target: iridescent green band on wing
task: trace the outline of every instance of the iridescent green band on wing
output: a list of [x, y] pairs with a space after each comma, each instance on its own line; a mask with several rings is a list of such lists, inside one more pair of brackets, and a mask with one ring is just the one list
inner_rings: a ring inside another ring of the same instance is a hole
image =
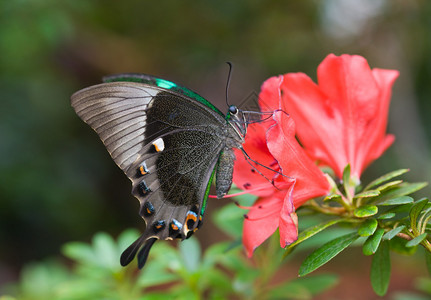
[[143, 74], [123, 74], [107, 76], [103, 78], [103, 82], [112, 82], [121, 81], [142, 83], [155, 86], [176, 92], [193, 99], [205, 105], [224, 117], [224, 114], [211, 103], [201, 96], [195, 92], [187, 88], [170, 81], [149, 75]]
[[205, 192], [203, 201], [202, 203], [200, 215], [203, 217], [206, 207], [208, 199], [209, 191], [210, 193], [210, 188], [212, 184], [214, 176], [216, 172], [216, 168], [215, 167], [211, 175]]

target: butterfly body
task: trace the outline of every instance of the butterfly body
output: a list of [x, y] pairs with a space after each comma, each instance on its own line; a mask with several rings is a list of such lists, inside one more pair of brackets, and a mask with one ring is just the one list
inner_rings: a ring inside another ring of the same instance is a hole
[[217, 198], [223, 197], [231, 187], [234, 157], [233, 148], [241, 148], [247, 127], [241, 112], [232, 105], [226, 117], [207, 100], [190, 90], [168, 81], [147, 75], [125, 74], [106, 78], [105, 83], [89, 87], [72, 95], [72, 104], [77, 114], [97, 132], [115, 162], [124, 172], [132, 182], [132, 193], [140, 202], [140, 214], [145, 221], [146, 228], [142, 236], [123, 252], [120, 260], [122, 265], [128, 265], [138, 252], [138, 264], [140, 268], [144, 265], [151, 247], [157, 239], [167, 240], [188, 238], [201, 226], [212, 177], [216, 177]]

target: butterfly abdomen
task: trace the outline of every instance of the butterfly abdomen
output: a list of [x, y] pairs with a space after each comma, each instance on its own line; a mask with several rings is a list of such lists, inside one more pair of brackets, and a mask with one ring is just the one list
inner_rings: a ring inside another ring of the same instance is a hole
[[225, 147], [222, 152], [219, 158], [216, 173], [216, 188], [217, 198], [222, 198], [226, 195], [230, 188], [232, 183], [233, 170], [233, 166], [235, 158], [235, 156], [233, 148]]

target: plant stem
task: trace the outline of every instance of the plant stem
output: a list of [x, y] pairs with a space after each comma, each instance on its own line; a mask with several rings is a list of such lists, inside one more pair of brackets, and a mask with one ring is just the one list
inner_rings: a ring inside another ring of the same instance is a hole
[[308, 205], [304, 205], [303, 207], [307, 207], [315, 211], [328, 215], [336, 215], [340, 216], [347, 212], [345, 207], [335, 207], [321, 206], [314, 200], [310, 200]]
[[259, 264], [259, 268], [261, 271], [261, 275], [256, 283], [255, 287], [256, 293], [253, 299], [267, 299], [267, 293], [269, 289], [269, 284], [275, 273], [280, 266], [278, 257], [277, 252], [279, 251], [278, 242], [278, 234], [273, 234], [269, 240], [268, 243], [261, 253], [260, 259], [258, 260]]
[[[402, 232], [397, 234], [397, 236], [406, 240], [411, 240], [416, 237], [415, 235], [408, 231], [405, 231], [408, 233], [404, 233]], [[427, 251], [431, 253], [431, 244], [429, 240], [427, 239], [426, 239], [422, 241], [421, 244]]]
[[425, 239], [425, 240], [420, 243], [425, 247], [425, 248], [427, 251], [431, 253], [431, 244], [429, 240], [427, 239]]

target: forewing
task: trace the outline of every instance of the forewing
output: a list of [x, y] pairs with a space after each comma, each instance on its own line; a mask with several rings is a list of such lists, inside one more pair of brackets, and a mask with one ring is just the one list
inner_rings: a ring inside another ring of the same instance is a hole
[[79, 91], [71, 96], [71, 104], [80, 118], [95, 130], [106, 147], [112, 158], [121, 169], [126, 172], [127, 168], [135, 161], [139, 153], [142, 149], [145, 137], [146, 117], [146, 111], [150, 102], [159, 91], [156, 89], [134, 83], [122, 82], [113, 82], [92, 86]]

